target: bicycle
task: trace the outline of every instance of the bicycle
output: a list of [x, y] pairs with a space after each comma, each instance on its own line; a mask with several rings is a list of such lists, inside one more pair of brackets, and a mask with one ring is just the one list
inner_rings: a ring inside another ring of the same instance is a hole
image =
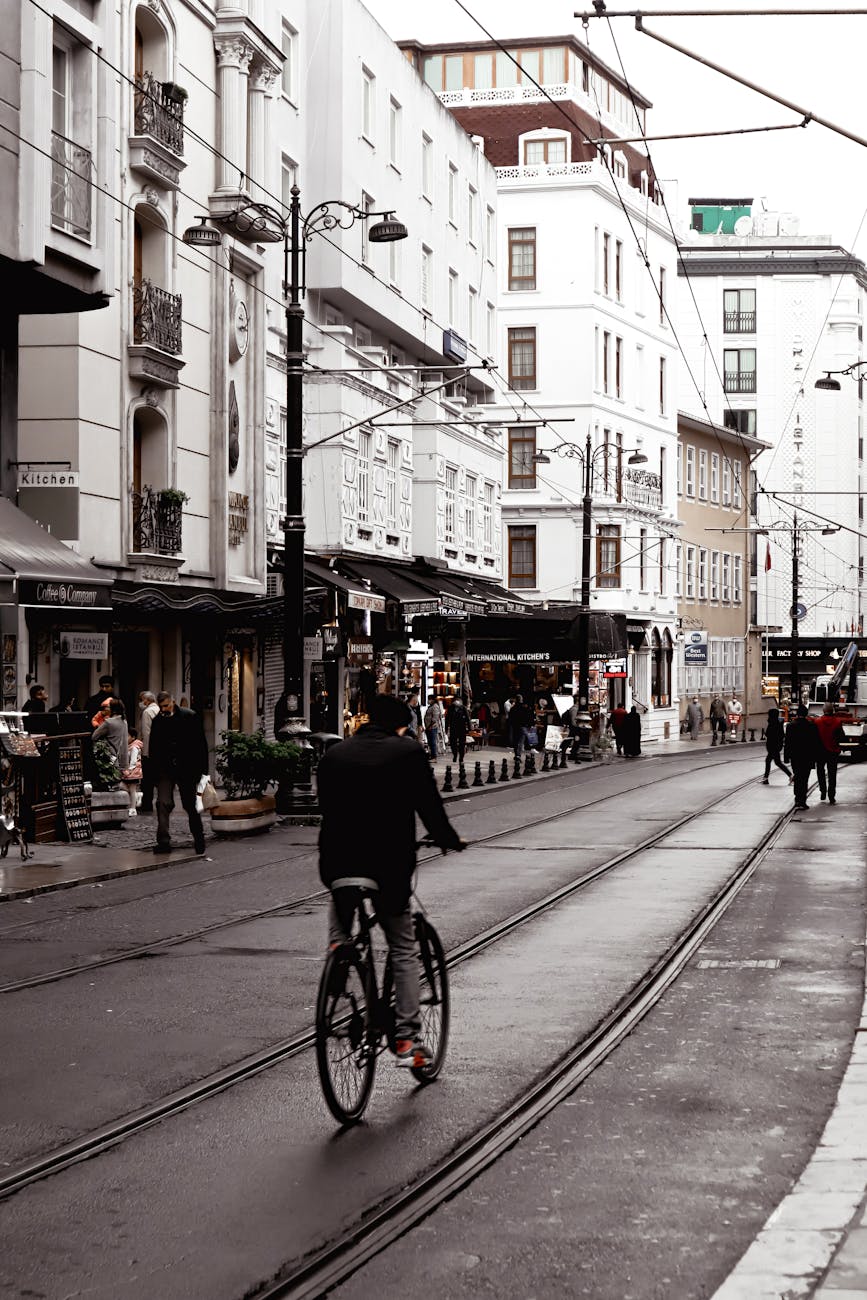
[[[372, 940], [377, 882], [365, 877], [345, 877], [334, 881], [332, 892], [351, 939], [328, 952], [319, 987], [316, 1010], [316, 1055], [321, 1088], [330, 1113], [344, 1126], [361, 1121], [371, 1095], [378, 1056], [387, 1049], [394, 1052], [396, 1047], [393, 974], [390, 953], [385, 962], [381, 990], [378, 984]], [[439, 935], [421, 910], [414, 911], [412, 916], [420, 963], [421, 1036], [432, 1054], [426, 1065], [409, 1067], [413, 1077], [425, 1085], [438, 1077], [445, 1059], [448, 1039], [450, 1003], [445, 953]]]

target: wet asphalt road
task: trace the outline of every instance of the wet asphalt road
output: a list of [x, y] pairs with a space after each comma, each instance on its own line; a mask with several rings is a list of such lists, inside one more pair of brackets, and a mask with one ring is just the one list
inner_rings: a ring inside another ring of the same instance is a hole
[[[656, 1296], [709, 1294], [802, 1165], [828, 1110], [860, 1005], [863, 944], [863, 854], [846, 850], [864, 828], [841, 798], [829, 846], [826, 807], [797, 824], [709, 943], [707, 952], [781, 956], [778, 969], [695, 966], [608, 1064], [501, 1165], [344, 1287], [346, 1295], [404, 1294], [404, 1278], [425, 1271], [427, 1294]], [[2, 1296], [235, 1296], [329, 1235], [496, 1110], [610, 1005], [721, 878], [732, 855], [788, 802], [788, 790], [755, 786], [696, 833], [686, 828], [640, 864], [630, 865], [454, 973], [455, 1019], [447, 1075], [435, 1088], [417, 1092], [383, 1062], [367, 1125], [337, 1139], [321, 1104], [308, 1054], [0, 1205]], [[13, 1046], [3, 1057], [4, 1159], [13, 1162], [309, 1023], [321, 955], [322, 905], [310, 903], [296, 914], [254, 921], [153, 957], [0, 999], [0, 1035]], [[432, 863], [421, 873], [423, 897], [450, 948], [673, 817], [741, 782], [750, 770], [741, 754], [711, 771], [674, 760], [641, 766], [645, 780], [672, 773], [665, 783]], [[170, 894], [160, 873], [102, 891], [111, 906], [70, 910], [68, 897], [45, 908], [45, 928], [4, 907], [3, 980], [281, 902], [316, 889], [315, 864], [294, 827], [282, 862], [276, 833], [245, 850], [262, 857], [262, 869]], [[613, 767], [586, 777], [449, 809], [469, 838], [550, 813], [636, 781], [635, 768]], [[222, 862], [198, 865], [200, 875], [219, 874]]]

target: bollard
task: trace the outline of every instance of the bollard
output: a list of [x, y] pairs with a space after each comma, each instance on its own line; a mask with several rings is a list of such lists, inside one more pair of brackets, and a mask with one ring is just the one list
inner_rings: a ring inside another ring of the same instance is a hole
[[710, 747], [715, 747], [717, 744], [717, 735], [716, 731], [714, 731], [712, 739], [712, 746]]
[[469, 788], [465, 766], [462, 761], [459, 766], [459, 779], [457, 788], [460, 790]]
[[523, 775], [528, 776], [532, 775], [533, 771], [532, 756], [532, 751], [526, 751], [524, 758]]
[[475, 765], [474, 779], [472, 783], [473, 787], [481, 787], [484, 783], [482, 776], [481, 762], [476, 760]]
[[499, 779], [500, 782], [508, 781], [510, 778], [508, 764], [508, 760], [505, 758], [502, 759], [501, 771]]
[[559, 768], [560, 770], [565, 769], [567, 765], [568, 756], [568, 752], [565, 747], [561, 749]]
[[520, 757], [516, 755], [514, 759], [514, 769], [512, 775], [512, 779], [519, 779], [523, 776], [522, 770], [522, 766]]
[[751, 743], [755, 742], [755, 728], [749, 728], [750, 734], [750, 741]]
[[446, 765], [444, 781], [442, 787], [442, 791], [446, 793], [453, 792], [452, 773], [452, 765]]
[[550, 758], [549, 753], [546, 749], [543, 756], [542, 768], [542, 772], [548, 772], [550, 769]]
[[495, 760], [490, 760], [487, 780], [485, 784], [495, 784], [497, 781]]

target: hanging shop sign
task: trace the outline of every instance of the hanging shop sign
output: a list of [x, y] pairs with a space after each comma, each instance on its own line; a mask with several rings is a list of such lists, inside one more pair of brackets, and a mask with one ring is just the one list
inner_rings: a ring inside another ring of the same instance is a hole
[[79, 471], [55, 471], [19, 470], [17, 478], [17, 489], [58, 487], [63, 488], [79, 488]]
[[321, 636], [323, 644], [323, 653], [325, 657], [338, 657], [340, 653], [340, 631], [338, 625], [324, 625], [321, 629]]
[[466, 658], [469, 663], [528, 663], [532, 662], [539, 663], [552, 662], [552, 655], [549, 651], [540, 649], [523, 650], [519, 651], [511, 649], [496, 649], [486, 653], [477, 651], [467, 653]]
[[603, 676], [607, 679], [625, 679], [627, 675], [627, 665], [626, 660], [621, 658], [606, 661]]
[[385, 613], [386, 602], [384, 597], [370, 593], [352, 591], [348, 592], [348, 607], [351, 608], [381, 613]]
[[347, 659], [351, 665], [358, 666], [373, 662], [373, 640], [348, 639], [347, 644]]
[[44, 580], [18, 579], [18, 597], [19, 605], [35, 607], [58, 608], [111, 609], [110, 586], [84, 583]]
[[429, 600], [409, 600], [401, 601], [401, 609], [405, 618], [410, 618], [419, 615], [435, 614], [439, 612], [440, 602], [433, 598]]
[[488, 600], [486, 612], [492, 615], [519, 615], [524, 613], [526, 608], [522, 603], [505, 600]]
[[695, 665], [708, 665], [708, 630], [697, 630], [686, 633], [684, 644], [684, 664], [688, 666]]
[[60, 657], [71, 659], [101, 660], [108, 658], [108, 644], [109, 638], [107, 633], [91, 633], [71, 631], [60, 631], [59, 636]]
[[451, 599], [441, 598], [439, 602], [437, 611], [442, 617], [458, 619], [465, 619], [472, 614], [483, 614], [487, 611], [484, 603], [464, 598]]
[[305, 660], [321, 660], [323, 656], [323, 639], [321, 635], [303, 638], [303, 655]]

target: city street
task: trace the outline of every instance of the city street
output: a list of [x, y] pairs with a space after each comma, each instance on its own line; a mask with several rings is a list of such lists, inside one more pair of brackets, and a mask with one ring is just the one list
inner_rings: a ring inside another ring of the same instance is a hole
[[[419, 1090], [383, 1058], [366, 1121], [341, 1135], [325, 1109], [309, 1049], [121, 1140], [104, 1152], [19, 1188], [0, 1205], [2, 1295], [239, 1299], [335, 1241], [498, 1117], [614, 1008], [665, 952], [754, 846], [771, 836], [753, 875], [647, 1018], [587, 1079], [464, 1190], [342, 1284], [341, 1296], [402, 1295], [404, 1277], [424, 1275], [437, 1296], [583, 1294], [602, 1297], [711, 1296], [813, 1154], [845, 1070], [863, 997], [865, 769], [844, 768], [837, 808], [818, 803], [787, 821], [792, 793], [784, 780], [762, 787], [756, 746], [568, 770], [552, 779], [478, 791], [448, 806], [460, 834], [476, 843], [461, 856], [431, 856], [419, 871], [418, 891], [450, 952], [588, 871], [659, 835], [656, 841], [453, 969], [450, 1052], [440, 1081]], [[2, 986], [80, 965], [80, 973], [1, 993], [4, 1176], [98, 1128], [310, 1027], [324, 944], [324, 909], [316, 871], [315, 828], [285, 826], [237, 847], [209, 843], [209, 860], [2, 905]], [[106, 967], [93, 962], [226, 922], [230, 925]]]

